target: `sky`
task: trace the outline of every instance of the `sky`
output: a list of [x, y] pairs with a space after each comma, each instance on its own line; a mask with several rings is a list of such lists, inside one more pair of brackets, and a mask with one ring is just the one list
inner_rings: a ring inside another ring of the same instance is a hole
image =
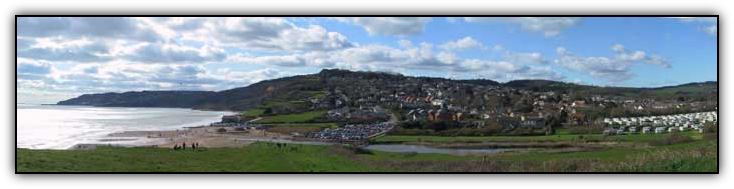
[[154, 90], [202, 90], [219, 91], [244, 86], [264, 80], [289, 76], [315, 73], [327, 68], [398, 73], [410, 76], [426, 76], [459, 79], [489, 79], [502, 82], [520, 79], [542, 79], [601, 86], [656, 87], [706, 81], [717, 81], [717, 55], [718, 21], [716, 17], [436, 17], [399, 17], [320, 18], [312, 17], [284, 18], [230, 17], [226, 18], [204, 17], [171, 18], [81, 17], [17, 17], [16, 39], [17, 103], [52, 103], [90, 93]]

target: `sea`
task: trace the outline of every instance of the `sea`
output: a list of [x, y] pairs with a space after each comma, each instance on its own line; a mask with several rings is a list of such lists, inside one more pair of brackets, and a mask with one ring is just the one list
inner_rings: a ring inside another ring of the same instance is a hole
[[68, 149], [77, 144], [99, 144], [103, 143], [125, 145], [136, 145], [135, 142], [142, 142], [138, 140], [124, 140], [116, 139], [112, 140], [107, 136], [113, 133], [129, 131], [175, 130], [204, 125], [219, 121], [223, 115], [230, 115], [234, 112], [218, 111], [205, 111], [177, 108], [141, 108], [73, 106], [26, 104], [16, 104], [17, 110], [16, 121], [16, 148], [45, 149]]

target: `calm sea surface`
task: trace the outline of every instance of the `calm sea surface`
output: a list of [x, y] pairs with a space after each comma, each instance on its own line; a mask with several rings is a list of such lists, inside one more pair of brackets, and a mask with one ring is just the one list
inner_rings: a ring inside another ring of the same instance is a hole
[[[64, 149], [69, 148], [76, 144], [89, 143], [100, 143], [99, 141], [104, 140], [108, 134], [124, 131], [157, 130], [170, 130], [183, 129], [184, 127], [206, 125], [220, 120], [221, 116], [231, 114], [233, 112], [209, 111], [201, 111], [188, 109], [170, 108], [127, 108], [105, 107], [73, 106], [39, 105], [17, 104], [17, 148], [47, 149]], [[124, 140], [117, 143], [124, 144]]]

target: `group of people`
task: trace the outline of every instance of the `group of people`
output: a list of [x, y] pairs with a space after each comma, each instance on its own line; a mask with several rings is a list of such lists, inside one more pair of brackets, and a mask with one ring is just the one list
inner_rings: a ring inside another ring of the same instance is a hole
[[[185, 150], [186, 148], [186, 143], [184, 142], [183, 141], [182, 145], [175, 144], [173, 148], [174, 150], [178, 150], [180, 149]], [[194, 143], [191, 144], [191, 149], [195, 150], [200, 147], [199, 146], [198, 142]]]

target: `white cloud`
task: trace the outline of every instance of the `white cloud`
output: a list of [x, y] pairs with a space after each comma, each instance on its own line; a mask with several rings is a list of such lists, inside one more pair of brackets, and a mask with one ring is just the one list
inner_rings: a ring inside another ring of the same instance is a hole
[[562, 47], [559, 47], [555, 50], [560, 57], [552, 62], [555, 64], [570, 70], [582, 73], [587, 73], [592, 76], [604, 79], [614, 83], [625, 81], [630, 79], [634, 76], [631, 72], [631, 68], [634, 63], [642, 63], [659, 66], [665, 68], [671, 68], [670, 64], [664, 59], [657, 55], [650, 55], [643, 51], [629, 51], [622, 45], [616, 44], [611, 47], [612, 51], [616, 52], [616, 55], [611, 57], [583, 57], [575, 55]]
[[122, 40], [90, 40], [86, 38], [76, 39], [66, 39], [62, 37], [55, 37], [51, 38], [34, 38], [26, 48], [18, 49], [18, 57], [40, 60], [55, 61], [86, 62], [104, 62], [116, 60], [125, 60], [150, 63], [171, 63], [176, 64], [199, 63], [218, 61], [224, 60], [226, 53], [224, 49], [208, 45], [204, 45], [198, 48], [189, 46], [161, 43], [154, 43], [142, 42], [138, 43]]
[[548, 63], [548, 59], [547, 61], [540, 53], [536, 52], [524, 53], [526, 52], [512, 52], [508, 51], [504, 53], [504, 58], [509, 61], [517, 63], [526, 64], [538, 64], [543, 65]]
[[265, 69], [249, 71], [232, 71], [228, 69], [211, 72], [201, 65], [150, 64], [117, 61], [106, 63], [93, 63], [77, 64], [67, 70], [55, 70], [50, 62], [20, 59], [18, 65], [18, 89], [25, 91], [51, 91], [65, 93], [83, 93], [118, 92], [140, 90], [222, 90], [245, 86], [263, 80], [293, 75], [271, 69]]
[[708, 34], [713, 36], [717, 36], [718, 34], [718, 27], [717, 25], [713, 25], [711, 26], [707, 26], [702, 29], [704, 32]]
[[141, 23], [136, 18], [114, 17], [19, 17], [17, 20], [17, 36], [28, 37], [48, 37], [63, 36], [67, 38], [78, 38], [82, 37], [103, 38], [124, 38], [129, 40], [148, 41], [153, 42], [163, 40], [163, 36], [152, 29]]
[[319, 67], [323, 68], [328, 67], [332, 67], [334, 64], [325, 53], [317, 52], [310, 52], [312, 53], [298, 54], [285, 55], [265, 56], [253, 56], [241, 54], [234, 55], [227, 58], [227, 62], [244, 63], [256, 64], [272, 66], [293, 67], [305, 67], [303, 66]]
[[718, 22], [718, 18], [716, 17], [671, 17], [677, 19], [684, 22], [709, 22], [713, 23]]
[[55, 61], [71, 61], [84, 62], [105, 61], [110, 60], [109, 53], [110, 49], [110, 45], [103, 40], [93, 41], [86, 38], [76, 39], [66, 39], [62, 37], [51, 37], [47, 38], [19, 38], [19, 40], [25, 41], [24, 47], [19, 47], [17, 54], [17, 57], [29, 58], [42, 60]]
[[280, 71], [273, 69], [265, 68], [267, 69], [262, 69], [250, 71], [240, 71], [222, 70], [218, 71], [218, 79], [222, 81], [220, 84], [221, 88], [228, 89], [245, 86], [265, 80], [278, 78], [296, 75], [295, 73], [289, 73]]
[[579, 23], [580, 18], [570, 17], [505, 17], [501, 18], [485, 17], [466, 17], [464, 21], [471, 23], [498, 22], [504, 22], [514, 24], [519, 26], [522, 30], [530, 32], [539, 32], [543, 33], [545, 37], [553, 37], [558, 35], [564, 30], [570, 27]]
[[617, 54], [615, 58], [622, 61], [627, 62], [641, 62], [647, 64], [660, 66], [666, 68], [670, 68], [671, 66], [668, 61], [661, 57], [657, 55], [649, 55], [646, 52], [637, 50], [638, 51], [628, 51], [623, 45], [619, 44], [615, 44], [612, 48]]
[[402, 39], [398, 41], [399, 46], [403, 48], [413, 48], [413, 46], [412, 42], [404, 39]]
[[221, 61], [226, 58], [226, 54], [224, 50], [220, 48], [207, 45], [197, 48], [186, 46], [167, 44], [153, 43], [155, 44], [143, 43], [145, 44], [138, 45], [132, 48], [133, 50], [124, 54], [120, 55], [121, 58], [133, 61], [151, 63], [174, 63], [178, 64], [187, 63], [203, 63], [208, 62]]
[[486, 47], [480, 42], [476, 40], [471, 37], [468, 36], [461, 39], [454, 41], [450, 41], [443, 44], [440, 46], [445, 50], [460, 50], [479, 49], [486, 49]]
[[[420, 43], [417, 47], [406, 41], [402, 41], [404, 48], [400, 49], [379, 45], [359, 46], [327, 53], [310, 53], [274, 56], [257, 56], [241, 55], [228, 58], [228, 62], [241, 63], [248, 63], [264, 65], [274, 65], [284, 67], [340, 68], [354, 70], [379, 71], [395, 71], [401, 69], [444, 72], [448, 71], [462, 74], [467, 77], [472, 76], [505, 81], [509, 79], [550, 79], [559, 80], [565, 77], [547, 67], [540, 67], [533, 65], [524, 65], [513, 62], [475, 59], [463, 59], [454, 53], [446, 52], [433, 53], [434, 47], [431, 43]], [[531, 53], [530, 57], [538, 57]]]
[[446, 18], [447, 22], [452, 23], [456, 23], [461, 19], [458, 17], [448, 17]]
[[406, 36], [420, 35], [425, 30], [425, 26], [432, 21], [432, 18], [422, 17], [357, 17], [355, 18], [337, 18], [338, 20], [349, 23], [355, 24], [361, 26], [371, 35], [383, 35]]
[[17, 69], [17, 78], [27, 80], [40, 80], [45, 79], [47, 75], [51, 73], [54, 69], [51, 63], [44, 61], [40, 61], [29, 59], [22, 58], [18, 58], [16, 63]]
[[716, 17], [671, 17], [673, 18], [686, 23], [693, 23], [699, 25], [699, 30], [700, 30], [705, 33], [715, 37], [718, 35], [718, 18]]
[[311, 25], [307, 28], [299, 27], [283, 18], [251, 18], [231, 18], [212, 20], [202, 24], [203, 28], [196, 30], [192, 33], [186, 33], [189, 39], [193, 39], [212, 42], [234, 47], [252, 50], [281, 51], [326, 51], [346, 48], [354, 45], [343, 35], [336, 32], [331, 32], [318, 25]]

